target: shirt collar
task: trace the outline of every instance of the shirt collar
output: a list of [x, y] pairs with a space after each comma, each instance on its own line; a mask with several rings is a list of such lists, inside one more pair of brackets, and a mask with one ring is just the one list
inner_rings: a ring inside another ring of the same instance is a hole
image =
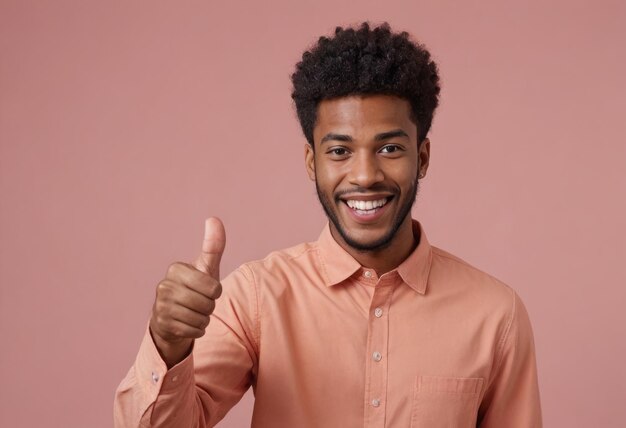
[[[362, 267], [357, 261], [336, 242], [331, 233], [328, 222], [322, 232], [317, 242], [318, 252], [325, 276], [327, 286], [332, 286], [340, 283], [350, 277]], [[432, 258], [432, 251], [421, 224], [416, 220], [412, 221], [414, 235], [419, 237], [419, 244], [409, 256], [395, 269], [405, 283], [420, 294], [425, 294]]]

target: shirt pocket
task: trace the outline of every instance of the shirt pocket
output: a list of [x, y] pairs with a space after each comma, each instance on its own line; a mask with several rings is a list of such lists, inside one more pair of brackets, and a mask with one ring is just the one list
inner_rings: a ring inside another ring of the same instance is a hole
[[478, 406], [478, 402], [484, 380], [483, 378], [470, 378], [423, 376], [417, 376], [414, 386], [410, 428], [455, 428], [476, 427]]

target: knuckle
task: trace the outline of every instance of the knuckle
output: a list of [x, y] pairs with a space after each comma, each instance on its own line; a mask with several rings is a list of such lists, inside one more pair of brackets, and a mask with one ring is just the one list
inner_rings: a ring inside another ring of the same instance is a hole
[[167, 331], [167, 325], [165, 322], [165, 321], [161, 315], [157, 315], [154, 319], [154, 322], [159, 329], [159, 330], [166, 331]]
[[160, 296], [167, 292], [168, 285], [167, 284], [165, 281], [162, 281], [158, 283], [156, 289], [157, 296]]
[[167, 321], [163, 316], [162, 314], [158, 314], [155, 319], [158, 326], [160, 326], [162, 329], [167, 330], [168, 324], [167, 326]]
[[161, 298], [170, 296], [172, 292], [172, 289], [174, 284], [170, 281], [166, 279], [158, 283], [157, 288], [157, 297], [161, 297]]
[[169, 306], [163, 296], [161, 294], [160, 298], [157, 298], [155, 302], [153, 311], [161, 316], [168, 311], [168, 306]]
[[171, 277], [169, 278], [175, 277], [180, 274], [181, 270], [183, 267], [182, 263], [178, 262], [173, 262], [168, 266], [167, 273], [167, 277]]
[[163, 280], [158, 284], [157, 289], [157, 296], [156, 301], [165, 304], [169, 304], [177, 300], [181, 297], [181, 288], [185, 286], [172, 280]]
[[217, 299], [221, 296], [222, 292], [222, 287], [220, 282], [218, 281], [214, 281], [211, 291], [211, 296], [213, 299]]
[[154, 304], [153, 306], [153, 310], [152, 311], [156, 322], [157, 321], [158, 321], [159, 316], [162, 311], [161, 309], [162, 307], [161, 302], [157, 299]]
[[176, 267], [177, 262], [174, 262], [169, 265], [166, 272], [166, 276], [173, 276], [175, 273], [177, 268]]

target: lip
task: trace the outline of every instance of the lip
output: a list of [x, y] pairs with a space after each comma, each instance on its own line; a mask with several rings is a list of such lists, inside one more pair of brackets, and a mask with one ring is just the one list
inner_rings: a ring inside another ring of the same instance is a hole
[[342, 195], [339, 199], [344, 202], [349, 200], [370, 201], [378, 200], [383, 199], [390, 199], [395, 195], [391, 194], [364, 194], [358, 193], [360, 194], [346, 195]]
[[[357, 223], [365, 225], [374, 223], [380, 219], [387, 211], [394, 198], [390, 195], [356, 195], [348, 197], [342, 196], [341, 202], [342, 209], [346, 210], [350, 218]], [[366, 201], [383, 199], [384, 198], [388, 199], [387, 203], [383, 206], [376, 209], [370, 214], [360, 214], [355, 210], [351, 208], [347, 205], [347, 200], [359, 200]]]

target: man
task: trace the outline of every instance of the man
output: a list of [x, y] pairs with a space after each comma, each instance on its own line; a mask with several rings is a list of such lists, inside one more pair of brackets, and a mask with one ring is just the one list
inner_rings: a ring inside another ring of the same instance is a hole
[[541, 427], [541, 417], [532, 331], [526, 310], [514, 290], [454, 256], [429, 244], [421, 224], [410, 217], [420, 180], [428, 170], [430, 143], [427, 136], [439, 98], [438, 69], [425, 48], [412, 42], [406, 33], [394, 34], [386, 23], [373, 29], [366, 22], [357, 29], [337, 28], [332, 38], [321, 37], [316, 46], [304, 54], [292, 76], [294, 100], [305, 137], [305, 166], [330, 221], [317, 241], [269, 254], [264, 260], [246, 263], [219, 283], [219, 263], [225, 244], [225, 231], [219, 219], [207, 220], [202, 252], [194, 264], [173, 263], [159, 286], [150, 324], [133, 367], [117, 389], [114, 418], [118, 427], [202, 427], [215, 425], [252, 385], [256, 396], [252, 425], [262, 427]]

